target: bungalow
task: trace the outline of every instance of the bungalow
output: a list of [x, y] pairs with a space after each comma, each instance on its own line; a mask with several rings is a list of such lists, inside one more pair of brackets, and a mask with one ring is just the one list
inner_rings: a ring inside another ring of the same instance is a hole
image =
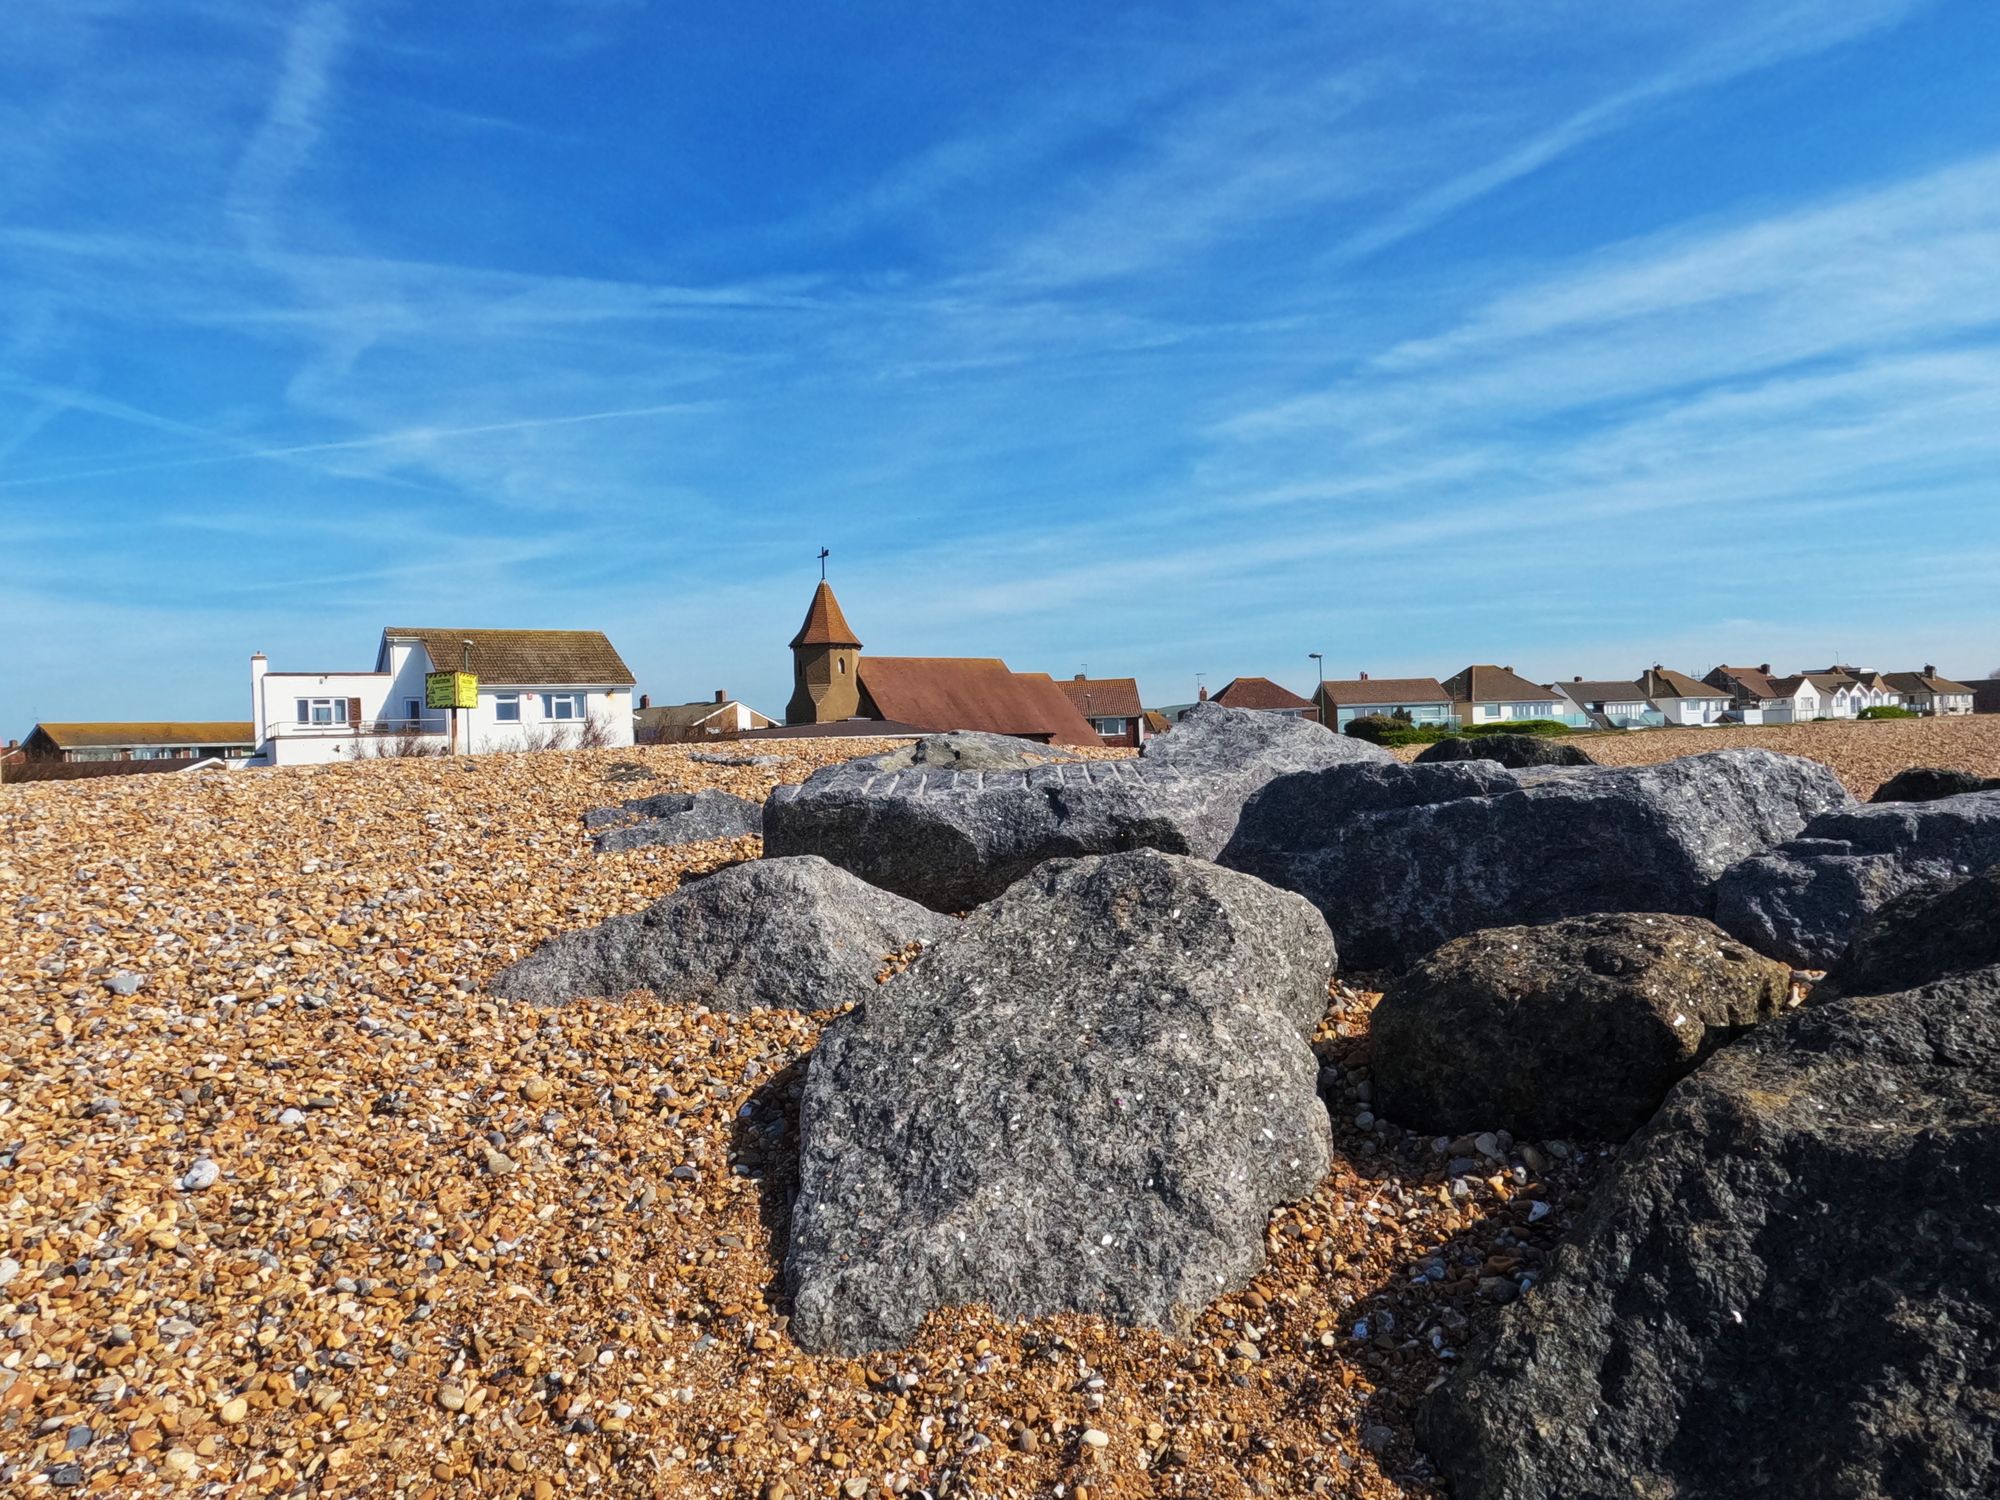
[[[271, 672], [261, 651], [250, 660], [258, 762], [269, 765], [309, 764], [408, 753], [484, 752], [564, 744], [631, 745], [633, 730], [630, 693], [635, 678], [602, 632], [573, 630], [501, 630], [388, 627], [381, 633], [375, 669], [367, 672]], [[455, 710], [429, 706], [426, 677], [437, 672], [468, 673], [470, 706]]]
[[1899, 694], [1903, 705], [1917, 712], [1932, 716], [1968, 715], [1973, 711], [1974, 693], [1972, 688], [1962, 683], [1939, 676], [1934, 665], [1926, 664], [1920, 672], [1886, 673], [1887, 685]]
[[1590, 716], [1592, 722], [1603, 728], [1632, 729], [1663, 726], [1667, 721], [1665, 715], [1652, 704], [1635, 680], [1586, 680], [1576, 676], [1570, 682], [1553, 684], [1553, 688]]
[[1733, 693], [1656, 664], [1641, 674], [1637, 684], [1646, 697], [1662, 714], [1669, 725], [1688, 726], [1716, 724], [1733, 708]]
[[1808, 722], [1821, 714], [1819, 689], [1802, 675], [1775, 677], [1769, 663], [1751, 667], [1717, 666], [1702, 681], [1731, 695], [1732, 710], [1746, 721], [1768, 724]]
[[663, 744], [699, 740], [772, 727], [775, 721], [742, 703], [729, 697], [724, 690], [716, 690], [710, 700], [657, 707], [643, 694], [634, 713], [634, 743]]
[[245, 760], [255, 750], [252, 724], [233, 721], [50, 723], [37, 724], [19, 749], [25, 759], [71, 762], [220, 759]]
[[1817, 689], [1820, 701], [1819, 717], [1838, 719], [1854, 719], [1862, 709], [1887, 702], [1888, 698], [1871, 690], [1852, 669], [1837, 666], [1799, 674]]
[[1451, 701], [1454, 717], [1465, 727], [1534, 719], [1553, 720], [1581, 728], [1590, 726], [1590, 717], [1566, 696], [1517, 676], [1511, 666], [1471, 665], [1441, 683]]
[[1357, 679], [1321, 681], [1313, 701], [1321, 722], [1340, 733], [1356, 718], [1378, 715], [1405, 719], [1414, 726], [1456, 727], [1449, 693], [1436, 679], [1374, 679], [1364, 672]]
[[1055, 684], [1107, 745], [1138, 747], [1144, 743], [1148, 730], [1136, 680], [1132, 678], [1091, 679], [1080, 673], [1067, 680], [1056, 679]]
[[1275, 713], [1286, 717], [1317, 720], [1317, 712], [1312, 701], [1301, 697], [1265, 677], [1237, 677], [1212, 696], [1212, 701], [1229, 708]]

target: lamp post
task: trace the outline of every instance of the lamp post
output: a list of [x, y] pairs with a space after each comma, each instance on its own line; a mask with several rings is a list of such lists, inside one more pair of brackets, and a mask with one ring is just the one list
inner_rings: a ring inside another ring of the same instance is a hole
[[1324, 704], [1323, 700], [1324, 676], [1323, 652], [1312, 652], [1307, 654], [1317, 665], [1318, 686], [1314, 699], [1315, 711], [1320, 717], [1320, 722], [1324, 722]]

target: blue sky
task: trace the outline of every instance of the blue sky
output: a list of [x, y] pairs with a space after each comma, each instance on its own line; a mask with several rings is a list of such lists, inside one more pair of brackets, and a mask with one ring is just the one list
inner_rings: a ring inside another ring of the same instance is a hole
[[1445, 674], [1482, 659], [1546, 678], [1734, 661], [2000, 668], [2000, 5], [1909, 0], [1444, 0], [1212, 5], [505, 3], [464, 7], [354, 0], [9, 0], [0, 108], [0, 736], [44, 719], [242, 716], [252, 649], [286, 669], [368, 666], [382, 624], [603, 627], [659, 702], [726, 689], [779, 713], [820, 544], [857, 632], [884, 654], [1002, 654], [1015, 668], [1139, 676], [1150, 703], [1255, 672], [1310, 690], [1316, 649], [1333, 675]]

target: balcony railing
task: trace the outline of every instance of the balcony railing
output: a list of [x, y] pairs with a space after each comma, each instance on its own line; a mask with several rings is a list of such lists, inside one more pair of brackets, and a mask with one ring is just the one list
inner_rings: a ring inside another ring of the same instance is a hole
[[418, 719], [374, 718], [354, 722], [304, 723], [293, 720], [275, 721], [266, 725], [264, 730], [265, 738], [398, 738], [415, 737], [444, 739], [444, 727]]

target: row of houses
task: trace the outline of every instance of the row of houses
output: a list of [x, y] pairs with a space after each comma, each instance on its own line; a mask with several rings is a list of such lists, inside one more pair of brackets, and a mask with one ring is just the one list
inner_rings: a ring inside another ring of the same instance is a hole
[[[1854, 719], [1870, 708], [1900, 708], [1928, 716], [1956, 716], [1975, 712], [1976, 689], [1940, 675], [1933, 664], [1912, 672], [1885, 672], [1843, 665], [1785, 675], [1775, 674], [1768, 663], [1755, 667], [1718, 666], [1699, 679], [1655, 663], [1630, 680], [1586, 680], [1535, 685], [1508, 666], [1472, 665], [1446, 679], [1359, 679], [1322, 682], [1312, 700], [1285, 695], [1296, 707], [1286, 711], [1310, 713], [1336, 729], [1367, 715], [1389, 715], [1421, 726], [1462, 727], [1528, 719], [1555, 720], [1581, 729], [1800, 723], [1821, 719]], [[1263, 679], [1251, 679], [1258, 699], [1268, 696]], [[1237, 682], [1215, 696], [1226, 702]]]
[[[1194, 705], [1144, 709], [1136, 679], [1014, 671], [998, 657], [952, 658], [866, 655], [830, 586], [822, 579], [791, 642], [795, 688], [782, 724], [717, 690], [711, 701], [657, 706], [634, 693], [635, 677], [602, 631], [384, 627], [368, 670], [274, 670], [260, 651], [250, 661], [251, 720], [214, 723], [46, 723], [0, 753], [11, 759], [133, 762], [135, 769], [213, 759], [248, 765], [295, 765], [390, 756], [728, 737], [899, 736], [968, 728], [1062, 745], [1142, 745]], [[1657, 664], [1628, 680], [1533, 683], [1507, 666], [1474, 663], [1449, 677], [1324, 679], [1308, 699], [1265, 677], [1237, 676], [1212, 696], [1220, 705], [1321, 721], [1338, 730], [1367, 715], [1393, 716], [1419, 726], [1461, 727], [1537, 718], [1598, 729], [1847, 719], [1881, 706], [1941, 716], [2000, 710], [2000, 683], [1961, 684], [1926, 666], [1919, 672], [1882, 672], [1843, 665], [1779, 676], [1769, 667], [1716, 667], [1700, 680]]]

